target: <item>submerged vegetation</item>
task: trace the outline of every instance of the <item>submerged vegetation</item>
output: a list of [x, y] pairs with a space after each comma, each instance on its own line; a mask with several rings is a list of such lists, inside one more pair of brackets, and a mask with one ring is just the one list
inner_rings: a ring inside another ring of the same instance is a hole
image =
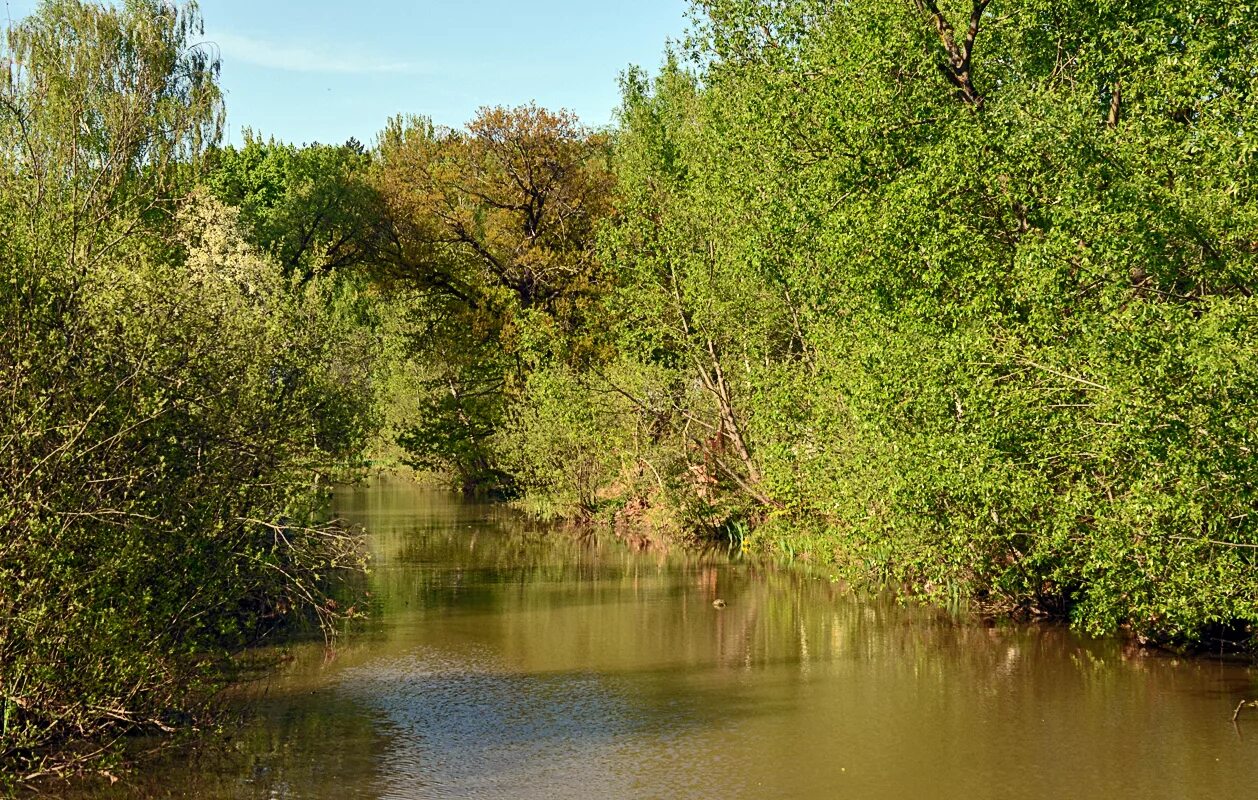
[[358, 142], [298, 147], [247, 134], [241, 147], [220, 145], [223, 111], [213, 53], [198, 44], [196, 6], [132, 0], [116, 9], [73, 0], [52, 0], [7, 32], [0, 67], [0, 762], [15, 781], [113, 753], [119, 736], [186, 726], [219, 674], [214, 665], [289, 618], [333, 618], [327, 579], [361, 563], [355, 540], [320, 516], [326, 480], [390, 452], [469, 491], [509, 497], [545, 515], [645, 524], [827, 564], [854, 581], [903, 585], [923, 596], [969, 597], [998, 612], [1060, 617], [1096, 634], [1125, 630], [1145, 641], [1186, 646], [1246, 642], [1258, 617], [1258, 430], [1258, 309], [1252, 296], [1258, 273], [1258, 19], [1245, 2], [1100, 4], [991, 0], [938, 4], [924, 0], [697, 0], [690, 35], [654, 75], [628, 70], [616, 129], [591, 131], [572, 115], [531, 106], [485, 109], [461, 131], [399, 116], [369, 149]]

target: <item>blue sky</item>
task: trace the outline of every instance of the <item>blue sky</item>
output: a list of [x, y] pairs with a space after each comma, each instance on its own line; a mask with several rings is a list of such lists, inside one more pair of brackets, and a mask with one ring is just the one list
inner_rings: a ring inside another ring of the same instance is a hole
[[[222, 84], [227, 93], [229, 137], [238, 142], [243, 126], [293, 142], [341, 142], [352, 136], [370, 145], [392, 114], [421, 113], [444, 125], [461, 126], [483, 105], [516, 105], [533, 101], [545, 107], [571, 109], [592, 127], [609, 124], [618, 101], [617, 76], [632, 63], [654, 70], [661, 62], [666, 40], [684, 35], [687, 0], [542, 0], [538, 2], [435, 0], [201, 0], [208, 38], [220, 47], [223, 63]], [[16, 20], [35, 7], [38, 0], [7, 0], [8, 14]]]

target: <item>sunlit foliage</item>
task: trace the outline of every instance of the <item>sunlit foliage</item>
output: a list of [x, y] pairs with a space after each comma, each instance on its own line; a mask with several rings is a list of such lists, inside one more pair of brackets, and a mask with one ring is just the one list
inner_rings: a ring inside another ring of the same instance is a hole
[[426, 298], [411, 335], [416, 359], [432, 365], [416, 423], [405, 440], [417, 464], [453, 470], [467, 489], [510, 490], [514, 482], [497, 461], [490, 438], [502, 423], [506, 403], [519, 394], [531, 368], [552, 359], [572, 365], [590, 357], [597, 344], [597, 304], [605, 278], [595, 254], [595, 228], [609, 210], [611, 181], [608, 137], [582, 127], [572, 114], [526, 106], [514, 109], [486, 108], [462, 131], [440, 129], [419, 118], [394, 120], [381, 137], [377, 184], [387, 206], [393, 239], [381, 254], [380, 273], [391, 282]]
[[189, 40], [201, 30], [196, 6], [134, 0], [116, 8], [56, 0], [6, 32], [0, 92], [0, 792], [10, 783], [106, 764], [127, 734], [189, 728], [221, 675], [222, 659], [299, 611], [330, 621], [326, 578], [360, 562], [355, 537], [319, 523], [323, 498], [317, 478], [353, 461], [367, 433], [369, 340], [346, 313], [344, 295], [327, 280], [300, 280], [248, 240], [237, 212], [195, 186], [206, 150], [217, 141], [222, 119], [216, 60]]

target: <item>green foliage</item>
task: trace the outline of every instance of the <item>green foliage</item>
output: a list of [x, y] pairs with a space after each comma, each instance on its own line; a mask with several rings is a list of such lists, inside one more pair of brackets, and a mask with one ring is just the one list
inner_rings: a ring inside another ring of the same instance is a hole
[[564, 516], [639, 520], [663, 512], [681, 525], [934, 597], [968, 596], [1000, 612], [1068, 616], [1081, 628], [1185, 645], [1241, 636], [1258, 620], [1256, 285], [1258, 16], [1241, 0], [1112, 4], [911, 0], [696, 0], [691, 34], [654, 77], [629, 70], [617, 132], [591, 132], [565, 111], [487, 108], [460, 132], [399, 118], [369, 155], [359, 145], [294, 147], [248, 135], [243, 148], [217, 148], [223, 118], [215, 60], [189, 39], [201, 26], [195, 6], [131, 0], [114, 9], [73, 0], [51, 0], [7, 33], [0, 64], [0, 757], [11, 776], [63, 769], [133, 731], [175, 728], [215, 679], [213, 664], [303, 606], [327, 620], [326, 579], [357, 561], [354, 539], [320, 521], [320, 478], [354, 464], [383, 417], [415, 466], [449, 472], [465, 489], [500, 491]]
[[1257, 621], [1255, 475], [1254, 273], [1258, 267], [1254, 87], [1258, 20], [1246, 3], [1101, 5], [1019, 2], [965, 3], [708, 0], [695, 3], [693, 35], [654, 79], [630, 70], [615, 145], [616, 213], [600, 237], [602, 259], [614, 276], [598, 317], [618, 353], [535, 393], [510, 418], [529, 460], [512, 462], [536, 484], [559, 496], [582, 493], [537, 465], [578, 465], [599, 440], [621, 442], [619, 422], [585, 412], [608, 386], [619, 391], [650, 429], [661, 496], [690, 521], [753, 522], [749, 542], [841, 565], [850, 576], [903, 582], [922, 594], [964, 594], [1003, 611], [1069, 615], [1078, 626], [1101, 633], [1122, 627], [1157, 642], [1197, 643]]
[[572, 516], [587, 516], [598, 510], [601, 491], [636, 466], [634, 441], [638, 419], [634, 406], [624, 396], [605, 386], [598, 390], [582, 383], [577, 375], [563, 365], [539, 369], [530, 374], [521, 398], [511, 406], [509, 418], [497, 433], [495, 446], [505, 467], [527, 493], [535, 497], [545, 497]]
[[669, 66], [652, 87], [633, 75], [627, 85], [620, 179], [631, 205], [613, 236], [619, 257], [640, 267], [628, 292], [658, 299], [632, 304], [630, 336], [704, 372], [723, 366], [733, 409], [752, 460], [742, 471], [770, 507], [823, 523], [828, 532], [805, 552], [869, 575], [892, 575], [930, 592], [949, 585], [1004, 608], [1071, 614], [1078, 625], [1101, 632], [1124, 626], [1158, 641], [1197, 641], [1215, 629], [1258, 619], [1252, 575], [1254, 417], [1244, 410], [1258, 387], [1246, 358], [1254, 338], [1254, 185], [1253, 41], [1258, 21], [1239, 4], [1104, 8], [1016, 2], [935, 8], [934, 3], [700, 3], [691, 51], [702, 68], [697, 81]]
[[450, 303], [432, 299], [417, 304], [400, 334], [406, 356], [420, 365], [414, 394], [408, 397], [414, 404], [405, 418], [409, 421], [398, 440], [406, 452], [405, 460], [413, 467], [452, 474], [464, 492], [509, 494], [514, 490], [512, 478], [496, 462], [491, 439], [504, 417], [514, 360], [504, 354], [498, 342], [477, 334], [474, 320], [470, 331], [466, 328], [468, 317]]
[[334, 273], [344, 275], [373, 262], [380, 245], [380, 201], [369, 182], [370, 155], [355, 141], [338, 146], [316, 144], [300, 147], [263, 139], [246, 129], [244, 145], [239, 149], [229, 146], [213, 153], [213, 166], [204, 182], [220, 200], [238, 209], [249, 242], [276, 258], [288, 274], [306, 278]]
[[0, 782], [6, 784], [93, 766], [131, 733], [187, 727], [220, 677], [221, 659], [300, 611], [329, 623], [334, 614], [324, 592], [330, 577], [360, 564], [357, 540], [334, 526], [319, 526], [324, 498], [319, 477], [353, 462], [371, 428], [371, 339], [355, 320], [356, 299], [328, 279], [298, 280], [247, 240], [236, 211], [190, 185], [221, 125], [216, 64], [186, 40], [200, 26], [195, 7], [133, 1], [116, 10], [77, 2], [51, 2], [8, 32], [0, 97], [0, 594]]

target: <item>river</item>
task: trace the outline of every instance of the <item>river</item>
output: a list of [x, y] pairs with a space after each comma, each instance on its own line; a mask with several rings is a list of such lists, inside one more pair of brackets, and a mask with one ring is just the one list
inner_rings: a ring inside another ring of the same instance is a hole
[[1116, 641], [1085, 640], [1057, 627], [984, 624], [881, 597], [856, 598], [822, 575], [732, 558], [723, 552], [665, 552], [594, 533], [544, 532], [498, 506], [470, 503], [399, 480], [338, 491], [337, 513], [367, 529], [374, 558], [370, 586], [377, 615], [328, 654], [320, 644], [298, 646], [277, 673], [251, 691], [257, 712], [220, 751], [175, 759], [100, 797], [293, 798], [348, 800], [355, 798], [922, 798], [1222, 798], [1258, 795], [1258, 709], [1230, 721], [1238, 700], [1258, 696], [1258, 673], [1243, 665], [1149, 654]]

